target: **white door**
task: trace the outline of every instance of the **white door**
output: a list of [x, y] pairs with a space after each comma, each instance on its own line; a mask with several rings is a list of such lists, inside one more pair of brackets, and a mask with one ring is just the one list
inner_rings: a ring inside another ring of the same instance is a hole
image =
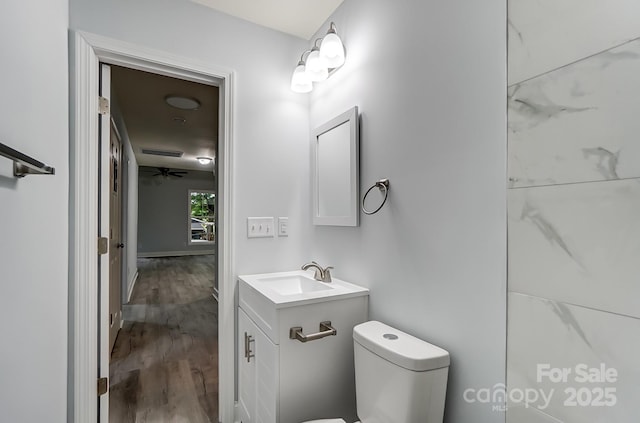
[[122, 144], [112, 119], [110, 123], [110, 138], [109, 189], [110, 193], [109, 202], [110, 215], [109, 232], [109, 325], [109, 354], [112, 350], [121, 325], [122, 316], [121, 295], [122, 273], [122, 254], [124, 246], [121, 229], [122, 213], [121, 205], [122, 201]]
[[[99, 184], [98, 188], [99, 204], [99, 225], [98, 232], [100, 238], [106, 238], [111, 245], [110, 228], [110, 203], [111, 189], [110, 184], [111, 174], [111, 130], [110, 113], [101, 107], [102, 111], [99, 115]], [[99, 295], [98, 302], [99, 307], [98, 332], [98, 378], [109, 378], [109, 361], [111, 349], [109, 340], [110, 336], [110, 275], [111, 255], [109, 251], [105, 254], [99, 255], [99, 284], [98, 291]], [[110, 101], [111, 79], [110, 65], [100, 64], [100, 80], [99, 93], [100, 97]], [[99, 423], [109, 423], [109, 395], [108, 391], [99, 397], [98, 405], [99, 409], [98, 419]], [[109, 244], [109, 250], [114, 248]]]

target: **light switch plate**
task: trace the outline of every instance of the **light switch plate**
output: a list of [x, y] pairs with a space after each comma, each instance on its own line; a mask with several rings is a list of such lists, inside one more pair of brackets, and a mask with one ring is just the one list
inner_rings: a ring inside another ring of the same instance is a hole
[[247, 238], [257, 238], [274, 237], [274, 217], [247, 217]]
[[288, 235], [288, 217], [279, 217], [278, 220], [278, 236], [281, 237], [287, 237]]

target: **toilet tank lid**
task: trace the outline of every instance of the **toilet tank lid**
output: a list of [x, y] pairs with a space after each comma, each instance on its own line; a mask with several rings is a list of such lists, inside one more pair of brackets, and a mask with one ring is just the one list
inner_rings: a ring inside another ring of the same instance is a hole
[[368, 321], [354, 327], [353, 332], [354, 341], [375, 354], [395, 364], [412, 371], [425, 371], [448, 367], [450, 363], [449, 353], [445, 350], [380, 322], [376, 321]]

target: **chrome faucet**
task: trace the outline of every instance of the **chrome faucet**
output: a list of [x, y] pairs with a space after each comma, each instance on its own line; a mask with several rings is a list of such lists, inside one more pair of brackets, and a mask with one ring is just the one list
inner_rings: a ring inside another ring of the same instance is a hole
[[310, 268], [315, 268], [314, 279], [318, 281], [325, 282], [332, 282], [330, 270], [334, 268], [330, 266], [323, 269], [319, 264], [314, 261], [311, 262], [303, 265], [301, 268], [306, 271]]

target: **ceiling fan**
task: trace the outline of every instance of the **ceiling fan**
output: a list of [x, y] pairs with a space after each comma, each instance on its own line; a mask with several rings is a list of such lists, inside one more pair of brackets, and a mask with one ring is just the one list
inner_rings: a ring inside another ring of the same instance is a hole
[[156, 173], [151, 176], [161, 176], [166, 178], [170, 176], [179, 177], [179, 178], [183, 177], [183, 175], [188, 173], [187, 171], [171, 170], [170, 168], [162, 167], [157, 167], [157, 173]]

